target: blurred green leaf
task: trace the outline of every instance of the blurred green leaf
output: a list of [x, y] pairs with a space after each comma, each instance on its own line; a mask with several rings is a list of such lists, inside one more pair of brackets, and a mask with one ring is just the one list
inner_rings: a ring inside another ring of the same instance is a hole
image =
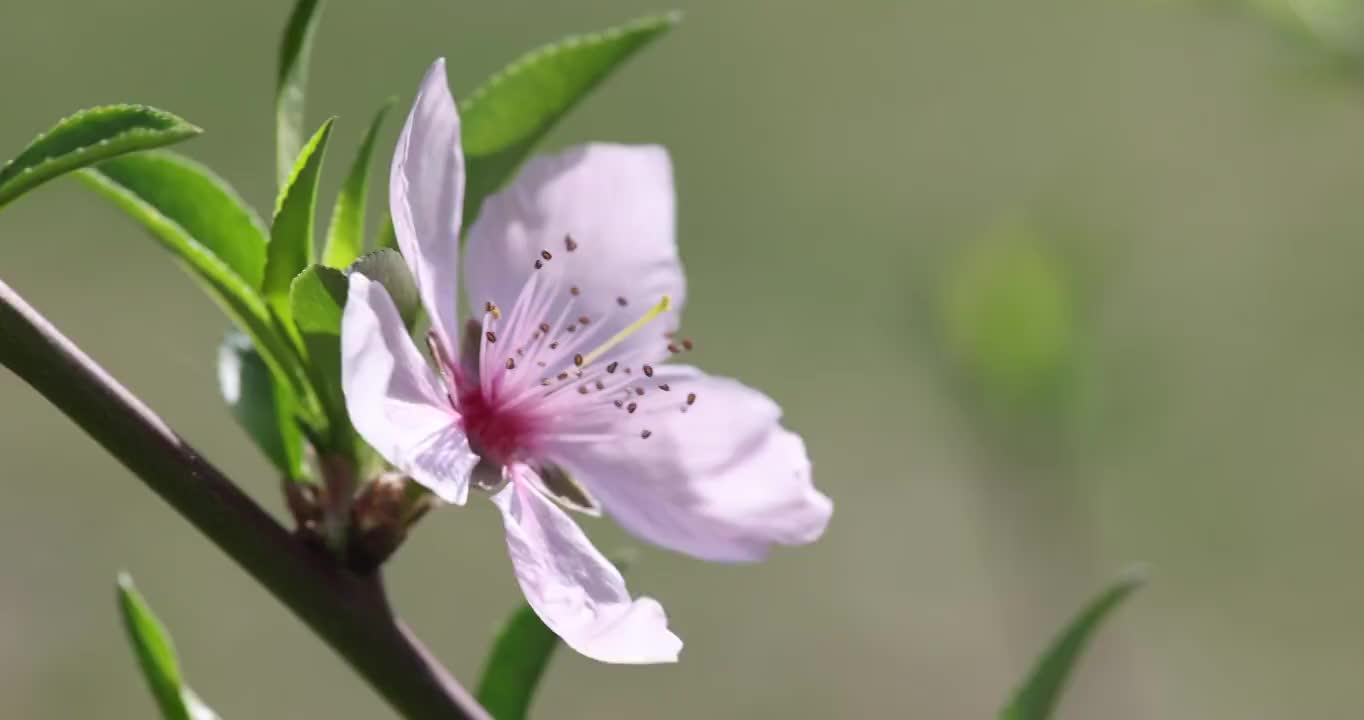
[[[296, 390], [302, 389], [301, 371], [288, 338], [274, 322], [253, 281], [263, 276], [260, 256], [265, 252], [261, 223], [228, 185], [194, 162], [168, 151], [127, 155], [81, 171], [77, 176], [138, 222], [182, 263], [245, 333], [250, 336], [271, 370]], [[232, 262], [217, 255], [220, 250]]]
[[1001, 713], [1000, 720], [1046, 720], [1051, 717], [1070, 674], [1092, 635], [1104, 618], [1145, 582], [1145, 573], [1137, 568], [1125, 573], [1107, 589], [1095, 598], [1065, 629], [1040, 658], [1025, 683], [1016, 692], [1011, 702]]
[[290, 284], [314, 259], [314, 223], [318, 182], [329, 136], [334, 122], [333, 118], [327, 120], [313, 136], [300, 153], [288, 182], [278, 197], [270, 234], [262, 292], [268, 302], [282, 318], [288, 318]]
[[678, 23], [681, 14], [673, 13], [639, 19], [598, 33], [570, 37], [529, 52], [493, 76], [461, 105], [462, 139], [468, 173], [465, 201], [465, 224], [472, 223], [484, 198], [509, 179], [537, 142], [590, 91], [633, 54]]
[[173, 114], [141, 105], [115, 105], [82, 110], [62, 120], [27, 146], [18, 156], [0, 168], [0, 208], [27, 191], [62, 174], [121, 154], [163, 146], [198, 135], [201, 130]]
[[1357, 0], [1245, 0], [1257, 10], [1293, 37], [1306, 41], [1332, 59], [1348, 61], [1355, 73], [1359, 72], [1358, 62], [1364, 59], [1364, 4]]
[[117, 599], [124, 626], [140, 667], [163, 717], [167, 720], [216, 720], [217, 715], [200, 701], [190, 688], [183, 682], [178, 662], [169, 633], [141, 597], [128, 574], [122, 572], [117, 578]]
[[396, 101], [392, 98], [382, 106], [373, 119], [360, 145], [348, 175], [338, 195], [334, 208], [322, 257], [322, 264], [334, 268], [343, 268], [356, 260], [364, 252], [364, 231], [369, 178], [369, 167], [376, 138], [385, 117]]
[[1058, 255], [1029, 232], [1015, 230], [991, 237], [971, 248], [961, 257], [948, 277], [944, 301], [946, 341], [953, 357], [967, 378], [991, 401], [1040, 408], [1066, 396], [1076, 353], [1076, 320], [1071, 273]]
[[347, 273], [357, 272], [372, 280], [381, 283], [388, 292], [409, 330], [413, 328], [421, 310], [417, 288], [406, 263], [396, 250], [385, 248], [366, 253], [348, 268]]
[[558, 638], [538, 617], [530, 607], [524, 605], [512, 615], [495, 641], [484, 670], [477, 694], [478, 701], [497, 720], [520, 720], [526, 717], [533, 695], [559, 642]]
[[307, 479], [303, 463], [303, 438], [297, 424], [297, 401], [288, 386], [278, 383], [265, 362], [247, 337], [236, 331], [229, 331], [219, 348], [218, 371], [220, 390], [238, 422], [276, 468], [288, 479], [298, 481]]
[[304, 270], [292, 282], [289, 296], [292, 316], [300, 332], [307, 358], [308, 373], [329, 421], [328, 450], [346, 453], [353, 449], [353, 437], [341, 385], [341, 359], [340, 336], [342, 316], [348, 289], [348, 281], [342, 271], [314, 264]]
[[295, 161], [304, 146], [304, 127], [305, 93], [312, 46], [322, 3], [318, 0], [299, 0], [294, 7], [281, 40], [275, 101], [276, 109], [276, 139], [277, 185], [281, 192], [288, 185], [295, 167]]
[[391, 216], [386, 210], [384, 216], [384, 221], [376, 237], [375, 247], [379, 249], [389, 249], [398, 250], [396, 235]]

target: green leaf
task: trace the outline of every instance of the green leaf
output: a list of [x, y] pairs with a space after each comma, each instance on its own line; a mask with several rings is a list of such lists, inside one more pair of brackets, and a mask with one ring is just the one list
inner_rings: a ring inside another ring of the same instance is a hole
[[198, 135], [201, 130], [173, 114], [141, 105], [114, 105], [83, 110], [58, 122], [56, 126], [38, 137], [16, 157], [0, 169], [0, 207], [41, 184], [65, 173], [121, 154], [167, 145]]
[[535, 690], [559, 642], [558, 638], [538, 617], [530, 607], [522, 606], [508, 621], [497, 638], [491, 651], [477, 693], [478, 702], [497, 720], [520, 720], [526, 717]]
[[386, 211], [384, 215], [385, 219], [376, 238], [375, 247], [381, 249], [392, 249], [396, 251], [398, 248], [395, 229], [392, 220], [391, 215]]
[[128, 574], [122, 572], [117, 578], [117, 599], [124, 626], [140, 667], [163, 717], [167, 720], [214, 720], [218, 716], [203, 704], [182, 679], [178, 662], [169, 633], [141, 597]]
[[383, 285], [393, 300], [406, 326], [411, 330], [414, 326], [421, 310], [419, 294], [414, 280], [406, 263], [396, 250], [385, 248], [370, 252], [359, 259], [348, 268], [347, 273], [358, 272], [366, 277]]
[[461, 105], [462, 139], [468, 173], [465, 201], [466, 226], [472, 222], [484, 198], [506, 182], [535, 145], [563, 116], [625, 60], [679, 22], [678, 12], [639, 19], [598, 33], [570, 37], [527, 53], [488, 80]]
[[[261, 223], [225, 183], [195, 163], [167, 151], [124, 156], [81, 171], [77, 176], [147, 229], [166, 248], [208, 289], [210, 295], [252, 340], [273, 372], [296, 391], [303, 389], [301, 370], [288, 338], [274, 322], [253, 281], [263, 276], [259, 257], [265, 252]], [[216, 254], [220, 250], [231, 262]]]
[[341, 383], [341, 357], [340, 336], [342, 316], [348, 289], [348, 280], [341, 271], [314, 264], [299, 274], [292, 284], [289, 296], [292, 316], [301, 335], [307, 359], [308, 374], [329, 420], [329, 433], [325, 439], [329, 447], [323, 449], [346, 453], [353, 449], [353, 434], [346, 408]]
[[314, 260], [314, 221], [318, 181], [329, 135], [334, 122], [333, 118], [326, 121], [302, 150], [284, 190], [279, 195], [271, 228], [262, 292], [268, 302], [282, 317], [287, 318], [290, 286], [294, 278]]
[[1103, 619], [1145, 581], [1145, 573], [1137, 568], [1125, 573], [1086, 607], [1053, 642], [1034, 667], [1030, 676], [1021, 688], [1016, 691], [1012, 701], [1001, 713], [1000, 720], [1045, 720], [1051, 717], [1069, 675], [1092, 635]]
[[295, 162], [304, 145], [304, 126], [305, 92], [313, 40], [320, 15], [321, 0], [299, 0], [293, 9], [281, 41], [275, 101], [276, 117], [277, 184], [281, 191], [287, 186], [294, 170]]
[[235, 331], [229, 331], [219, 348], [218, 371], [220, 390], [238, 422], [277, 469], [290, 480], [301, 481], [306, 479], [303, 463], [303, 438], [296, 421], [297, 401], [288, 386], [279, 384], [247, 336]]
[[321, 264], [336, 268], [343, 268], [353, 262], [363, 253], [366, 206], [369, 180], [369, 168], [376, 137], [386, 115], [397, 100], [390, 98], [376, 114], [361, 143], [347, 177], [339, 193], [333, 211]]

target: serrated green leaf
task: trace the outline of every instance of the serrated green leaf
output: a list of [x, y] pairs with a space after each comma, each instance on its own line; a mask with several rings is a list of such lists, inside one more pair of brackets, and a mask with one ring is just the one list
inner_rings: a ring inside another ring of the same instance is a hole
[[82, 110], [60, 121], [51, 129], [36, 138], [15, 158], [0, 168], [0, 208], [27, 191], [62, 174], [121, 154], [163, 146], [195, 136], [203, 131], [171, 113], [140, 105], [113, 105]]
[[277, 185], [282, 192], [287, 186], [294, 170], [296, 160], [304, 145], [304, 117], [306, 85], [313, 41], [322, 3], [318, 0], [299, 0], [294, 7], [281, 40], [275, 101], [276, 109], [276, 135]]
[[678, 12], [639, 19], [598, 33], [570, 37], [532, 51], [493, 76], [461, 105], [462, 140], [468, 174], [465, 196], [465, 225], [472, 223], [484, 198], [506, 182], [535, 145], [569, 110], [629, 57], [680, 21]]
[[539, 618], [529, 606], [523, 606], [511, 616], [495, 641], [484, 670], [477, 693], [478, 702], [497, 720], [521, 720], [525, 718], [537, 687], [559, 642], [558, 638]]
[[314, 259], [314, 221], [318, 182], [329, 136], [334, 122], [333, 118], [326, 121], [314, 135], [300, 153], [290, 178], [278, 198], [272, 223], [262, 290], [265, 299], [281, 317], [288, 318], [290, 284]]
[[326, 437], [328, 447], [320, 449], [349, 453], [353, 448], [353, 431], [349, 422], [341, 384], [341, 359], [340, 336], [342, 316], [348, 289], [348, 280], [341, 271], [314, 264], [304, 270], [292, 283], [290, 293], [291, 312], [301, 336], [307, 359], [308, 374], [329, 420], [329, 431]]
[[117, 578], [117, 599], [124, 627], [145, 678], [163, 717], [167, 720], [216, 720], [217, 715], [203, 703], [183, 681], [171, 638], [165, 627], [154, 614], [136, 589], [130, 576], [122, 572]]
[[336, 200], [322, 257], [322, 264], [333, 268], [344, 268], [356, 260], [364, 252], [364, 231], [369, 178], [369, 168], [376, 138], [385, 117], [397, 100], [391, 97], [375, 115], [359, 147], [353, 164]]
[[1052, 716], [1068, 677], [1091, 637], [1103, 619], [1145, 581], [1145, 573], [1135, 569], [1125, 573], [1107, 589], [1095, 598], [1065, 629], [1039, 659], [1026, 682], [1016, 692], [1012, 701], [1001, 713], [1000, 720], [1046, 720]]
[[414, 280], [406, 263], [396, 250], [384, 248], [368, 253], [360, 258], [347, 269], [347, 274], [357, 272], [372, 280], [380, 283], [384, 286], [397, 308], [402, 319], [409, 330], [413, 328], [421, 310], [419, 294]]
[[297, 423], [297, 401], [288, 386], [278, 382], [249, 339], [239, 332], [229, 331], [219, 348], [218, 373], [220, 390], [238, 422], [276, 468], [288, 479], [299, 482], [306, 479], [303, 462], [303, 438]]
[[221, 249], [242, 272], [260, 277], [263, 269], [251, 256], [263, 252], [258, 220], [225, 183], [191, 161], [167, 151], [123, 156], [80, 171], [77, 176], [147, 229], [208, 290], [210, 295], [252, 340], [273, 372], [297, 392], [304, 389], [302, 372], [288, 338], [275, 323], [255, 286], [210, 248]]

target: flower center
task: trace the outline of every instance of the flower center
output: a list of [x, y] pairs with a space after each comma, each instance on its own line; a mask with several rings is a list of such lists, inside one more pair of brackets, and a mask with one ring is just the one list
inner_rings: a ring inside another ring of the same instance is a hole
[[537, 427], [535, 415], [522, 408], [503, 407], [498, 398], [486, 396], [476, 378], [469, 382], [457, 382], [457, 402], [465, 432], [475, 453], [499, 465], [508, 463], [530, 444]]
[[[507, 312], [488, 299], [481, 320], [470, 319], [466, 329], [463, 357], [458, 365], [442, 356], [452, 400], [473, 449], [491, 463], [503, 466], [517, 461], [538, 465], [550, 461], [570, 444], [618, 441], [628, 437], [648, 439], [653, 433], [640, 423], [659, 411], [686, 411], [696, 400], [696, 394], [674, 389], [648, 365], [657, 350], [621, 344], [668, 311], [671, 301], [666, 295], [635, 320], [612, 334], [611, 327], [621, 326], [588, 308], [610, 305], [612, 312], [624, 312], [629, 303], [626, 297], [616, 295], [613, 302], [584, 307], [589, 297], [577, 285], [563, 289], [564, 274], [544, 271], [553, 254], [544, 249], [534, 258], [534, 269]], [[690, 340], [682, 340], [681, 347], [669, 342], [669, 353], [692, 349]], [[566, 238], [566, 248], [571, 254], [579, 246]]]

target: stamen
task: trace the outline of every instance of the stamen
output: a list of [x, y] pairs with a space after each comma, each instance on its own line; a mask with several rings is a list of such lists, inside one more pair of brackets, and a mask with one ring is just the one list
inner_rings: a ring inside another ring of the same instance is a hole
[[569, 235], [565, 235], [565, 247], [568, 252], [574, 252], [578, 247], [578, 243]]
[[508, 357], [505, 362], [505, 368], [508, 370], [513, 370], [516, 366], [515, 359]]
[[542, 250], [540, 255], [543, 259], [547, 261], [552, 259], [552, 254], [547, 250]]
[[497, 339], [495, 332], [490, 330], [485, 333], [486, 340], [490, 343], [495, 343]]
[[595, 386], [598, 391], [602, 391], [605, 390], [605, 386], [602, 380], [598, 379], [595, 382]]
[[581, 291], [578, 286], [572, 286], [570, 289], [570, 294], [576, 297], [580, 295]]
[[636, 402], [630, 402], [627, 406], [627, 412], [633, 414], [636, 410], [638, 406]]
[[668, 351], [673, 354], [677, 354], [681, 352], [681, 349], [675, 343], [670, 343], [667, 347]]
[[608, 373], [615, 373], [619, 365], [618, 361], [614, 361], [607, 365], [606, 369]]
[[627, 307], [628, 303], [625, 297], [621, 296], [616, 298], [617, 305], [621, 307]]
[[666, 392], [671, 390], [670, 389], [670, 385], [666, 383], [658, 384], [658, 388]]
[[553, 349], [558, 349], [559, 345], [560, 344], [556, 341], [550, 344], [550, 349], [555, 350]]
[[501, 319], [502, 314], [499, 307], [493, 301], [487, 301], [485, 304], [485, 312], [490, 313], [496, 319]]
[[642, 429], [640, 436], [643, 439], [647, 439], [652, 436], [652, 432], [648, 429]]
[[686, 400], [686, 405], [690, 406], [695, 404], [697, 397], [696, 393], [689, 393]]
[[645, 394], [645, 390], [641, 387], [637, 387], [633, 390], [637, 396], [642, 396]]
[[543, 268], [544, 264], [543, 260], [537, 259], [534, 264], [535, 269], [538, 270]]
[[622, 408], [624, 405], [624, 401], [618, 399], [612, 402], [617, 408]]
[[588, 386], [584, 385], [580, 385], [578, 388], [578, 393], [582, 395], [587, 395], [589, 391]]
[[652, 366], [648, 364], [642, 365], [642, 369], [646, 377], [652, 377], [654, 373]]
[[582, 325], [588, 325], [590, 322], [590, 317], [586, 315], [582, 315], [578, 317], [578, 323]]
[[566, 380], [569, 376], [570, 375], [566, 372], [561, 372], [557, 377], [557, 379], [561, 381]]
[[584, 357], [580, 354], [575, 354], [574, 358], [574, 362], [575, 366], [580, 367], [584, 366]]
[[668, 296], [664, 296], [658, 303], [640, 318], [633, 323], [617, 333], [597, 348], [586, 355], [584, 364], [590, 364], [655, 318], [670, 308], [670, 300]]
[[539, 330], [543, 333], [548, 333], [550, 330], [550, 324], [542, 322], [539, 326]]
[[682, 342], [683, 347], [686, 351], [690, 351], [694, 349], [694, 344], [692, 340], [688, 338], [684, 338]]

